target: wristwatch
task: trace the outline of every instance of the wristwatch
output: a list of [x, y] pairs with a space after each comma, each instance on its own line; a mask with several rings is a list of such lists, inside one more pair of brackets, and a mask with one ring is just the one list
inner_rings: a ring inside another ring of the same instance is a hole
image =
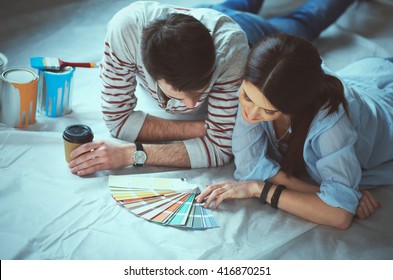
[[134, 166], [138, 167], [143, 166], [147, 158], [147, 156], [145, 152], [144, 151], [143, 146], [141, 143], [137, 142], [135, 142], [136, 149], [133, 154]]

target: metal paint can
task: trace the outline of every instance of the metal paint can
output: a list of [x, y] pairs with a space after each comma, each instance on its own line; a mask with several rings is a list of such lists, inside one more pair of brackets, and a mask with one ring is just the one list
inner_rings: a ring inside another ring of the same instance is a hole
[[38, 74], [39, 76], [38, 92], [37, 107], [37, 111], [40, 113], [50, 117], [57, 117], [62, 116], [68, 114], [72, 111], [71, 96], [72, 98], [72, 79], [75, 68], [71, 67], [65, 67], [58, 71], [45, 71], [39, 70]]
[[5, 70], [8, 62], [8, 60], [6, 56], [4, 54], [0, 53], [0, 74]]
[[0, 90], [0, 122], [1, 122], [10, 126], [19, 128], [27, 126], [36, 122], [36, 110], [38, 78], [37, 74], [30, 70], [19, 68], [15, 68], [11, 69], [7, 69], [1, 73], [0, 77], [2, 81], [2, 86]]

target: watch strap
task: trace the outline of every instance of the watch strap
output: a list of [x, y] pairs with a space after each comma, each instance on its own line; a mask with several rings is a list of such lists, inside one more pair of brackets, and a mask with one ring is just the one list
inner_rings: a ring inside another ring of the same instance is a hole
[[135, 142], [136, 150], [139, 151], [144, 151], [142, 143], [138, 142]]

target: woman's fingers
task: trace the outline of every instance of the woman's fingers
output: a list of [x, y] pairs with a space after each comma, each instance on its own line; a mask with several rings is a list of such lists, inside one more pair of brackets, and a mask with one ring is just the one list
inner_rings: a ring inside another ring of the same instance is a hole
[[380, 204], [375, 198], [370, 191], [366, 190], [363, 190], [361, 199], [360, 199], [358, 207], [356, 211], [356, 215], [361, 219], [365, 219], [371, 215], [374, 211], [375, 209], [380, 207], [381, 205]]
[[220, 196], [219, 195], [215, 201], [214, 209], [217, 209], [220, 204], [225, 200], [227, 199], [234, 198], [231, 195], [231, 190], [228, 190], [224, 191]]
[[216, 189], [222, 186], [221, 182], [220, 184], [210, 185], [210, 184], [206, 186], [205, 190], [204, 190], [196, 197], [196, 201], [200, 203], [205, 199]]
[[358, 207], [356, 211], [356, 214], [359, 219], [366, 219], [367, 217], [367, 216], [364, 212], [362, 208], [363, 207]]
[[222, 186], [216, 185], [212, 190], [210, 194], [207, 198], [204, 205], [206, 208], [210, 208], [209, 207], [214, 200], [215, 205], [214, 209], [215, 208], [217, 207], [216, 202], [217, 198], [219, 198], [225, 190]]
[[253, 197], [252, 189], [258, 186], [258, 182], [254, 181], [225, 181], [227, 182], [222, 182], [218, 184], [212, 185], [207, 185], [206, 189], [202, 193], [196, 197], [196, 201], [200, 203], [205, 199], [205, 207], [209, 208], [214, 201], [214, 209], [216, 209], [223, 201], [227, 199], [242, 198], [249, 198]]
[[243, 194], [242, 189], [247, 187], [247, 185], [239, 185], [239, 182], [233, 181], [235, 182], [223, 182], [218, 184], [212, 185], [208, 185], [206, 189], [197, 197], [197, 202], [201, 202], [206, 199], [204, 206], [208, 209], [214, 202], [214, 209], [216, 209], [224, 200], [234, 198], [243, 198]]
[[380, 204], [372, 194], [370, 191], [366, 190], [365, 189], [362, 193], [364, 197], [366, 197], [371, 208], [372, 207], [373, 209], [378, 208], [381, 206]]
[[360, 202], [360, 208], [365, 217], [367, 217], [371, 215], [372, 211], [372, 210], [369, 206], [369, 204], [367, 200], [365, 199]]

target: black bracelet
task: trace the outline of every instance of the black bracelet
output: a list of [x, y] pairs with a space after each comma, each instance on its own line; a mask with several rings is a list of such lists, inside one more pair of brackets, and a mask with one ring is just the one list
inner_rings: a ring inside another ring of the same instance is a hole
[[282, 191], [287, 188], [283, 185], [277, 185], [277, 186], [275, 190], [271, 199], [271, 207], [273, 208], [277, 208], [279, 199]]
[[259, 199], [262, 204], [266, 204], [266, 200], [269, 190], [273, 184], [270, 182], [266, 180], [265, 182], [264, 180], [264, 187], [262, 191]]

